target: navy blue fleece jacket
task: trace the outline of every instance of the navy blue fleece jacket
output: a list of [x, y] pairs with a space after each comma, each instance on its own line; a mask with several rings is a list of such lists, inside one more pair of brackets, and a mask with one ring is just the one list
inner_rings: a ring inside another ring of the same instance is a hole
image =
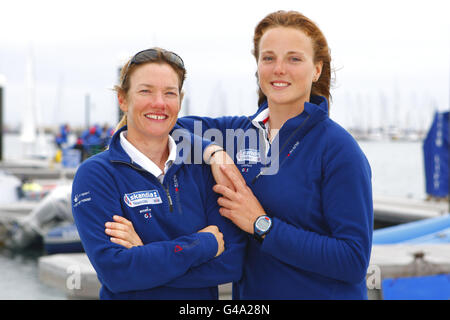
[[[273, 221], [273, 227], [261, 244], [249, 236], [242, 279], [233, 287], [234, 299], [367, 299], [365, 278], [370, 257], [373, 225], [373, 211], [370, 166], [365, 156], [352, 136], [328, 117], [327, 99], [314, 95], [310, 102], [305, 103], [303, 112], [285, 123], [278, 133], [279, 143], [276, 149], [272, 143], [268, 152], [269, 160], [265, 159], [264, 142], [265, 137], [252, 121], [261, 112], [267, 108], [267, 103], [263, 104], [254, 116], [211, 118], [192, 117], [180, 118], [177, 125], [210, 137], [215, 136], [216, 143], [223, 144], [236, 163], [247, 183]], [[258, 143], [251, 145], [249, 137], [258, 137]], [[218, 129], [222, 136], [208, 132], [211, 128]]]
[[[72, 205], [73, 215], [85, 250], [101, 282], [100, 299], [218, 299], [218, 284], [239, 280], [241, 276], [245, 244], [243, 233], [218, 213], [217, 196], [212, 190], [214, 182], [209, 167], [201, 164], [184, 164], [193, 151], [177, 146], [177, 161], [169, 168], [162, 183], [154, 176], [132, 161], [120, 145], [120, 133], [126, 126], [113, 136], [109, 149], [88, 159], [79, 167], [74, 178], [72, 194]], [[128, 249], [111, 242], [105, 232], [105, 222], [112, 221], [113, 215], [121, 215], [132, 222], [135, 230], [145, 245]], [[221, 255], [215, 258], [218, 247], [214, 234], [196, 232], [209, 225], [217, 225], [224, 236], [225, 250]], [[174, 141], [190, 141], [194, 141], [193, 135], [189, 134]]]

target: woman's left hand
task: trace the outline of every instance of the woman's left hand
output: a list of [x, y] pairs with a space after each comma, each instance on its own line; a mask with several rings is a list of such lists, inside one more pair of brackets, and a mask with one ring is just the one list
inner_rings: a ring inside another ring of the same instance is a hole
[[110, 236], [111, 236], [110, 241], [117, 244], [121, 245], [129, 249], [134, 246], [142, 246], [143, 244], [139, 236], [135, 231], [133, 226], [131, 222], [122, 216], [114, 215], [112, 219], [116, 222], [105, 222], [105, 228], [106, 226], [105, 233]]
[[266, 214], [260, 203], [251, 190], [246, 184], [244, 180], [237, 176], [235, 172], [228, 166], [221, 165], [221, 169], [233, 184], [235, 191], [225, 186], [218, 184], [213, 187], [214, 191], [222, 195], [218, 200], [218, 203], [221, 207], [219, 211], [221, 215], [229, 219], [237, 226], [244, 231], [253, 234], [254, 230], [254, 223], [258, 217]]

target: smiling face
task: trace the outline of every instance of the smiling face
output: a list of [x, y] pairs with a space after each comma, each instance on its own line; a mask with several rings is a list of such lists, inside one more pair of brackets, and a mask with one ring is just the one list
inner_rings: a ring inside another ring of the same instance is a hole
[[285, 107], [303, 110], [304, 102], [309, 101], [310, 94], [313, 81], [317, 81], [320, 75], [322, 67], [322, 62], [315, 63], [313, 45], [311, 39], [302, 31], [298, 29], [289, 27], [274, 27], [265, 31], [260, 40], [259, 45], [258, 70], [259, 82], [262, 91], [266, 96], [270, 107]]
[[128, 128], [127, 139], [132, 143], [137, 145], [150, 139], [167, 139], [169, 134], [177, 120], [180, 109], [181, 102], [181, 98], [179, 90], [179, 79], [172, 67], [165, 63], [145, 63], [137, 67], [132, 73], [130, 77], [130, 87], [127, 94], [119, 93], [119, 101], [121, 110], [127, 113], [127, 122]]

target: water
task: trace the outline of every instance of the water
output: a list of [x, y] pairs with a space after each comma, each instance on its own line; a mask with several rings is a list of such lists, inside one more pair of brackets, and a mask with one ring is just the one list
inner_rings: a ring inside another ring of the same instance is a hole
[[37, 260], [38, 256], [37, 252], [15, 253], [5, 249], [0, 249], [0, 300], [29, 300], [42, 299], [46, 300], [51, 299], [66, 299], [65, 293], [57, 289], [49, 287], [41, 283], [38, 278], [38, 271]]
[[360, 141], [359, 145], [364, 152], [371, 166], [372, 172], [372, 180], [373, 194], [378, 195], [389, 195], [422, 199], [426, 198], [425, 187], [424, 161], [423, 157], [422, 142], [394, 141]]
[[[372, 170], [372, 182], [374, 194], [380, 194], [412, 197], [421, 199], [425, 198], [425, 184], [422, 146], [421, 142], [360, 141], [359, 144], [369, 160]], [[37, 259], [40, 253], [12, 253], [0, 248], [0, 299], [66, 299], [65, 295], [61, 291], [46, 286], [39, 281], [38, 276]], [[15, 159], [20, 156], [22, 149], [17, 135], [6, 135], [4, 141], [4, 152], [5, 158]], [[51, 137], [46, 140], [51, 144]]]

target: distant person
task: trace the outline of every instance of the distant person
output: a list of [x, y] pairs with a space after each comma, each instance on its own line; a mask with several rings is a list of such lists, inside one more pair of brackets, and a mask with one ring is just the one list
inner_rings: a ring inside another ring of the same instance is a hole
[[53, 160], [59, 164], [62, 160], [63, 154], [62, 150], [64, 149], [67, 144], [68, 140], [68, 136], [70, 132], [70, 128], [68, 124], [64, 124], [60, 126], [59, 132], [56, 133], [55, 136], [56, 151]]
[[78, 136], [75, 143], [72, 147], [74, 149], [79, 150], [80, 154], [80, 160], [81, 162], [87, 159], [87, 153], [84, 146], [83, 139], [80, 137], [82, 136]]
[[[74, 179], [72, 193], [74, 218], [85, 250], [101, 281], [100, 299], [218, 299], [218, 284], [240, 280], [241, 276], [245, 244], [244, 234], [229, 221], [219, 214], [216, 194], [212, 190], [214, 180], [209, 166], [200, 164], [188, 164], [186, 159], [192, 155], [194, 136], [185, 130], [186, 138], [192, 138], [189, 151], [184, 147], [181, 152], [171, 133], [181, 107], [182, 87], [186, 72], [182, 59], [172, 52], [157, 48], [152, 48], [138, 53], [122, 68], [120, 85], [116, 87], [120, 108], [125, 114], [116, 131], [107, 150], [91, 157], [81, 164]], [[128, 238], [126, 234], [135, 234], [135, 238]]]
[[102, 151], [102, 145], [101, 132], [100, 128], [96, 125], [92, 126], [82, 134], [83, 144], [88, 157], [89, 157], [98, 153]]
[[56, 133], [55, 138], [55, 142], [57, 146], [57, 148], [62, 149], [67, 142], [68, 140], [68, 136], [70, 132], [70, 127], [66, 124], [64, 124], [60, 126], [59, 132]]
[[109, 144], [114, 133], [114, 129], [105, 124], [102, 129], [101, 135], [100, 136], [102, 148], [107, 148]]
[[[185, 117], [178, 120], [178, 124], [194, 132], [201, 128], [200, 134], [215, 135], [217, 141], [224, 137], [223, 146], [233, 156], [232, 160], [220, 146], [208, 147], [204, 156], [211, 165], [217, 184], [213, 190], [222, 195], [217, 202], [221, 205], [220, 213], [249, 235], [242, 279], [233, 284], [233, 299], [367, 299], [367, 289], [365, 281], [371, 250], [373, 222], [373, 209], [370, 165], [354, 138], [340, 126], [329, 118], [329, 108], [331, 73], [331, 57], [326, 39], [315, 23], [300, 13], [293, 11], [277, 11], [266, 16], [255, 28], [253, 53], [256, 59], [259, 90], [258, 111], [252, 116], [223, 117], [219, 118]], [[233, 162], [233, 158], [237, 166], [220, 164]]]

